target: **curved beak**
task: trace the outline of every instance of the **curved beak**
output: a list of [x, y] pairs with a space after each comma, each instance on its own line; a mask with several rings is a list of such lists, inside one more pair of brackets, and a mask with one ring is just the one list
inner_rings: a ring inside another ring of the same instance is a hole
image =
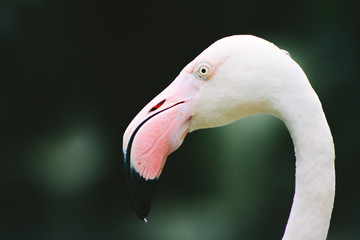
[[129, 125], [124, 134], [123, 140], [124, 162], [125, 175], [130, 197], [131, 205], [134, 212], [142, 220], [147, 221], [146, 217], [149, 212], [151, 203], [152, 191], [155, 182], [159, 177], [166, 161], [167, 156], [178, 148], [182, 143], [188, 131], [193, 107], [193, 100], [199, 88], [199, 83], [193, 79], [191, 74], [186, 73], [181, 73], [169, 86], [142, 109]]

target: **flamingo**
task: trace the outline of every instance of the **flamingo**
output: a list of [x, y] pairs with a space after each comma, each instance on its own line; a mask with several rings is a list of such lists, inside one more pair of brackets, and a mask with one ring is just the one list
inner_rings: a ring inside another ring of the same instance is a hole
[[187, 133], [198, 129], [222, 126], [247, 116], [259, 113], [271, 114], [283, 121], [289, 131], [294, 144], [296, 158], [295, 191], [290, 214], [282, 240], [309, 239], [319, 240], [326, 239], [332, 213], [335, 191], [334, 145], [331, 133], [320, 101], [300, 66], [291, 58], [288, 52], [261, 38], [249, 35], [235, 35], [218, 40], [200, 54], [184, 68], [172, 83], [142, 109], [131, 122], [124, 133], [123, 142], [125, 176], [129, 192], [132, 209], [139, 218], [146, 221], [150, 207], [152, 190], [163, 169], [167, 156], [181, 145]]

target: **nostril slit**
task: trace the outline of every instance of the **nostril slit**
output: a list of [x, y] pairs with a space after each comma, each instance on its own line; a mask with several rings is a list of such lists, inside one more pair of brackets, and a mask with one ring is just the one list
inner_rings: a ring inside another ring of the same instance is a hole
[[166, 100], [165, 98], [164, 100], [163, 100], [150, 109], [150, 111], [148, 112], [150, 112], [154, 111], [158, 109], [163, 105]]

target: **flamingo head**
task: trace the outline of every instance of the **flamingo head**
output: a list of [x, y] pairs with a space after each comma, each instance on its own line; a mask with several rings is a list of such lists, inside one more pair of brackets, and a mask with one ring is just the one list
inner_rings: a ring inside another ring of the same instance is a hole
[[128, 126], [123, 136], [123, 150], [125, 158], [125, 173], [132, 207], [136, 215], [145, 221], [150, 208], [153, 185], [162, 172], [167, 156], [178, 148], [182, 143], [187, 133], [202, 128], [221, 126], [232, 122], [245, 116], [260, 112], [267, 112], [272, 113], [271, 89], [277, 90], [281, 81], [278, 74], [286, 74], [286, 71], [281, 71], [279, 62], [290, 62], [288, 54], [271, 43], [259, 38], [251, 36], [233, 36], [219, 40], [205, 50], [184, 68], [172, 83], [141, 110]]

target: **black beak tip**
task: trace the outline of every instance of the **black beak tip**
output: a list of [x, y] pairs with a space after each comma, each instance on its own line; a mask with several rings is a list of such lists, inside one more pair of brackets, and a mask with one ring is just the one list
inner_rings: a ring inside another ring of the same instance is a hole
[[147, 216], [149, 213], [151, 205], [151, 192], [145, 195], [144, 192], [130, 192], [130, 196], [131, 206], [133, 211], [138, 218], [146, 222], [145, 220]]
[[135, 212], [136, 216], [140, 219], [146, 223], [148, 222], [147, 215], [148, 214], [145, 215], [141, 212]]
[[124, 154], [124, 164], [125, 176], [131, 204], [132, 209], [139, 218], [145, 222], [147, 222], [147, 218], [146, 218], [148, 214], [150, 209], [152, 196], [152, 192], [156, 179], [144, 179], [131, 165], [131, 150], [133, 141], [135, 136], [137, 132], [144, 123], [156, 114], [153, 114], [150, 118], [146, 119], [135, 129], [130, 138], [128, 143], [127, 148]]
[[150, 210], [152, 197], [152, 191], [156, 180], [146, 180], [142, 177], [132, 168], [130, 172], [130, 176], [127, 182], [130, 198], [131, 205], [132, 209], [136, 216], [145, 222], [147, 222], [147, 216]]

